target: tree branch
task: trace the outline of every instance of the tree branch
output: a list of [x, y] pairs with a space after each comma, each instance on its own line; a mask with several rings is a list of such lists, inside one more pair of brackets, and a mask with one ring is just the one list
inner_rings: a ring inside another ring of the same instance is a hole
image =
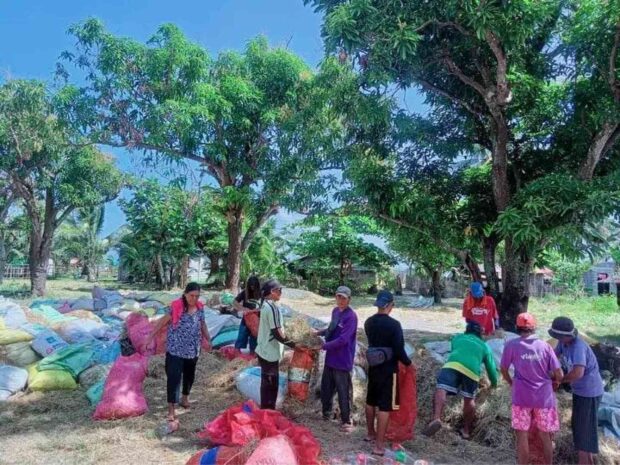
[[416, 81], [424, 88], [445, 97], [464, 108], [473, 115], [480, 118], [484, 118], [485, 116], [480, 109], [475, 108], [474, 106], [463, 100], [438, 87], [426, 80], [415, 76]]
[[451, 58], [446, 54], [442, 60], [446, 67], [448, 68], [449, 72], [456, 76], [459, 80], [473, 89], [477, 92], [486, 100], [487, 93], [484, 87], [473, 79], [465, 74]]
[[491, 31], [487, 30], [485, 38], [495, 57], [497, 62], [496, 74], [497, 96], [497, 103], [502, 106], [507, 104], [510, 100], [510, 92], [507, 80], [507, 61], [506, 56], [499, 40], [495, 34]]
[[258, 232], [267, 221], [271, 217], [277, 213], [279, 209], [279, 205], [275, 204], [272, 204], [259, 215], [247, 231], [243, 238], [241, 245], [241, 253], [243, 254], [247, 249]]
[[618, 54], [618, 50], [620, 46], [620, 21], [616, 23], [616, 32], [614, 37], [614, 41], [611, 52], [609, 60], [609, 83], [616, 103], [620, 103], [620, 84], [617, 79], [616, 72], [616, 63]]
[[619, 128], [620, 124], [607, 122], [603, 126], [596, 134], [588, 150], [587, 156], [579, 170], [578, 174], [580, 179], [587, 181], [591, 180], [594, 174], [595, 169], [600, 161], [610, 148], [618, 137]]

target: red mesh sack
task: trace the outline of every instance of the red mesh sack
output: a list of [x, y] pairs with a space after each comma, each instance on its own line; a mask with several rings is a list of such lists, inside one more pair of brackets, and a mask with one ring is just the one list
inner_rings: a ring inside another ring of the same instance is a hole
[[308, 397], [309, 389], [309, 385], [312, 369], [314, 365], [317, 353], [315, 349], [301, 348], [295, 348], [288, 372], [288, 392], [291, 397], [304, 402]]
[[257, 311], [249, 311], [244, 314], [243, 319], [251, 335], [255, 338], [258, 336], [258, 332], [260, 317], [260, 311], [256, 310]]
[[293, 446], [298, 463], [305, 465], [314, 465], [319, 463], [320, 445], [309, 429], [296, 424], [287, 419], [282, 413], [272, 410], [261, 410], [252, 400], [232, 407], [223, 412], [212, 421], [206, 424], [203, 430], [197, 434], [198, 439], [208, 440], [215, 444], [231, 446], [245, 446], [257, 440], [282, 434], [286, 436]]
[[388, 428], [386, 434], [386, 440], [394, 442], [401, 442], [413, 439], [415, 422], [417, 415], [417, 399], [416, 376], [416, 370], [413, 364], [406, 366], [399, 362], [399, 369], [398, 384], [400, 406], [399, 410], [390, 411]]
[[239, 447], [217, 446], [219, 447], [205, 449], [201, 450], [192, 456], [186, 463], [186, 465], [244, 465], [252, 452], [249, 448]]

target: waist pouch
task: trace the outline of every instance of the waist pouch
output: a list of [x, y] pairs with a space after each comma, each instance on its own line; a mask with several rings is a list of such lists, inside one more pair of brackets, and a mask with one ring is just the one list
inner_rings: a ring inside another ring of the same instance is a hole
[[388, 347], [370, 347], [367, 349], [366, 356], [367, 360], [370, 367], [378, 366], [389, 361], [393, 358], [393, 352], [392, 348]]

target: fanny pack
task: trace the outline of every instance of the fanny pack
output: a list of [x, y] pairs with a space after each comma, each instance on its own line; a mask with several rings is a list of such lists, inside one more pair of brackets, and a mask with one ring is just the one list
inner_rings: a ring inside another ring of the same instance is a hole
[[393, 356], [393, 352], [392, 348], [388, 347], [369, 347], [366, 352], [366, 356], [369, 366], [372, 367], [380, 365], [386, 362], [391, 360]]

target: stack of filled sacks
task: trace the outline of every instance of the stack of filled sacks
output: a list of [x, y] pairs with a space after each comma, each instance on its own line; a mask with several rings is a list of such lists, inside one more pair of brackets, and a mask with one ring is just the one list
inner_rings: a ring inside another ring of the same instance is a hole
[[[11, 300], [0, 297], [0, 364], [3, 368], [0, 372], [0, 387], [3, 399], [25, 388], [26, 382], [15, 383], [16, 379], [27, 379], [27, 386], [31, 391], [44, 391], [77, 388], [77, 381], [84, 370], [94, 365], [112, 363], [120, 354], [120, 346], [117, 339], [122, 329], [105, 323], [89, 309], [93, 306], [89, 299], [35, 301], [30, 308], [23, 308]], [[20, 374], [17, 378], [15, 368], [21, 368]]]

